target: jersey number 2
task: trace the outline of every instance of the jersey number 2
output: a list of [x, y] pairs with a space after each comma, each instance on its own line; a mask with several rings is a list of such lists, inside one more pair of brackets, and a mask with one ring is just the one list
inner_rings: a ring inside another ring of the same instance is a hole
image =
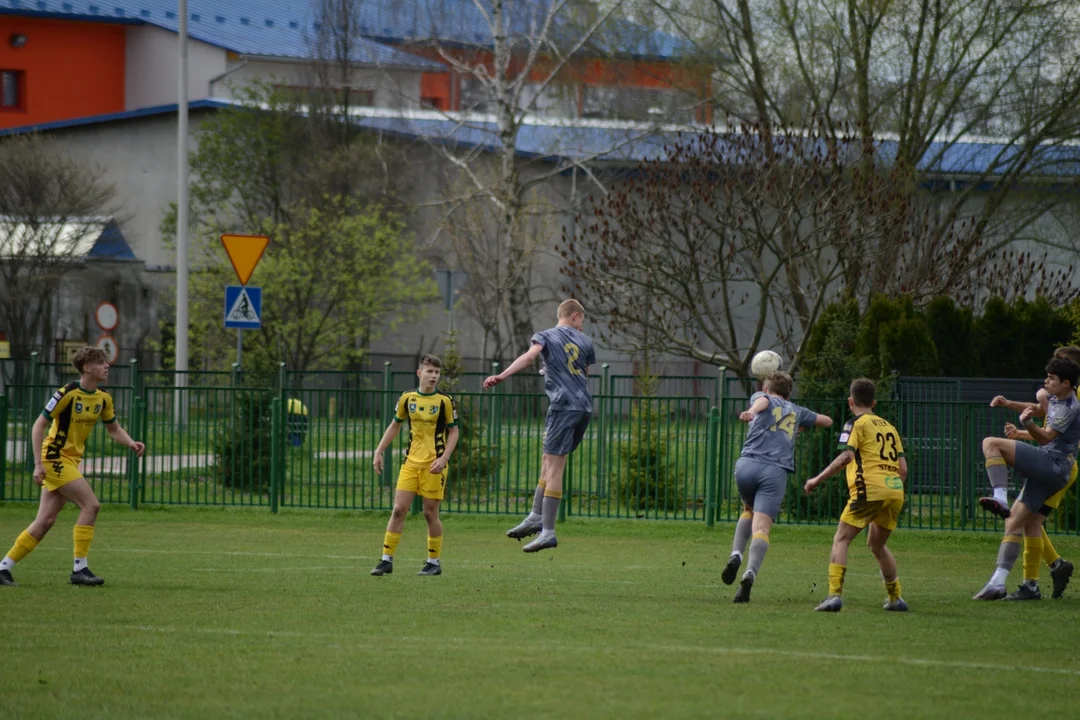
[[564, 350], [567, 354], [568, 358], [567, 363], [569, 371], [572, 375], [583, 376], [584, 372], [576, 367], [574, 364], [578, 358], [580, 353], [579, 347], [573, 343], [566, 343], [564, 346]]
[[[876, 440], [880, 443], [879, 454], [882, 461], [886, 460], [895, 462], [898, 458], [898, 452], [896, 444], [896, 438], [893, 433], [876, 433]], [[886, 453], [886, 446], [887, 442], [891, 446]]]

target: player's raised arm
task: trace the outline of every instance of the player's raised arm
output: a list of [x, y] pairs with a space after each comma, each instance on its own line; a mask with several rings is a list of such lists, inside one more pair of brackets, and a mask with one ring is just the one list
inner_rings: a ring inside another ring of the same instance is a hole
[[759, 414], [766, 411], [770, 404], [767, 396], [763, 394], [755, 399], [748, 409], [739, 414], [740, 421], [751, 422]]
[[827, 479], [837, 473], [847, 465], [854, 459], [854, 452], [848, 449], [843, 451], [823, 470], [816, 476], [807, 481], [804, 486], [804, 490], [808, 495], [820, 484]]
[[486, 389], [496, 386], [507, 378], [515, 374], [525, 368], [530, 366], [534, 363], [535, 359], [542, 351], [542, 346], [537, 343], [533, 343], [528, 350], [515, 359], [505, 370], [497, 375], [490, 376], [484, 380], [483, 387]]
[[1025, 409], [1032, 408], [1035, 413], [1033, 417], [1040, 418], [1045, 416], [1048, 394], [1041, 388], [1036, 398], [1041, 397], [1039, 402], [1032, 403], [1010, 400], [1000, 395], [994, 397], [990, 403], [990, 407], [997, 408], [1005, 408], [1021, 414]]

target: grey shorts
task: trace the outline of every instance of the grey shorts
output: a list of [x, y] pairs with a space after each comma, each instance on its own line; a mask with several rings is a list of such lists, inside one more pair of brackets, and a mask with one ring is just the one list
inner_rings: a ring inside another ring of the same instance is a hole
[[735, 465], [735, 479], [741, 499], [756, 512], [765, 513], [775, 521], [778, 515], [786, 490], [788, 479], [788, 472], [779, 466], [762, 463], [752, 459], [740, 457]]
[[543, 445], [544, 453], [552, 455], [568, 455], [576, 449], [581, 442], [591, 419], [591, 412], [572, 410], [555, 410], [549, 409], [546, 418]]
[[1017, 499], [1034, 513], [1039, 513], [1045, 504], [1046, 500], [1064, 488], [1068, 481], [1071, 468], [1071, 458], [1057, 460], [1044, 450], [1022, 442], [1017, 442], [1015, 446], [1015, 460], [1014, 469], [1017, 474], [1025, 478], [1023, 489]]

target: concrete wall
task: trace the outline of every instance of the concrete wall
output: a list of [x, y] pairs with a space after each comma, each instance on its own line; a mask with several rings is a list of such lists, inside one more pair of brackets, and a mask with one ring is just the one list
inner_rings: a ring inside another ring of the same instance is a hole
[[[149, 26], [127, 27], [126, 45], [125, 106], [129, 110], [177, 102], [179, 78], [179, 46], [177, 34], [160, 28]], [[211, 96], [211, 80], [223, 74], [227, 70], [226, 50], [189, 38], [188, 45], [188, 100], [204, 99]]]

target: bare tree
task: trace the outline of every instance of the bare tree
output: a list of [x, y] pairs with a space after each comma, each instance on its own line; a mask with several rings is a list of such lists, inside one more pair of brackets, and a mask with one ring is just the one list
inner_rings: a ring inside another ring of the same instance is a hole
[[[1069, 144], [1080, 136], [1080, 55], [1077, 44], [1080, 0], [1022, 0], [981, 3], [947, 0], [694, 0], [678, 3], [654, 0], [666, 19], [706, 55], [717, 59], [713, 101], [724, 112], [747, 121], [799, 126], [819, 117], [826, 128], [825, 139], [838, 143], [852, 126], [863, 147], [862, 158], [890, 176], [888, 183], [904, 191], [908, 220], [890, 225], [894, 233], [869, 233], [884, 244], [855, 247], [845, 262], [844, 285], [861, 297], [902, 287], [923, 289], [931, 276], [937, 290], [971, 296], [981, 274], [1001, 260], [999, 253], [1017, 239], [1051, 243], [1052, 235], [1039, 225], [1075, 200], [1061, 186], [1072, 185], [1078, 156]], [[928, 274], [929, 265], [897, 250], [910, 238], [915, 224], [922, 248], [950, 251], [934, 256], [950, 266]], [[964, 143], [985, 137], [978, 149]]]
[[857, 153], [848, 159], [817, 133], [745, 125], [678, 139], [657, 158], [641, 162], [629, 179], [606, 196], [594, 198], [579, 219], [578, 235], [563, 242], [570, 289], [601, 313], [625, 348], [637, 352], [661, 352], [745, 370], [764, 339], [781, 343], [797, 367], [805, 337], [841, 278], [846, 254], [899, 215], [889, 187], [880, 183], [872, 193], [853, 194], [852, 186], [863, 182]]
[[88, 250], [87, 243], [112, 215], [115, 192], [113, 187], [102, 180], [100, 169], [79, 165], [57, 142], [35, 135], [20, 135], [0, 139], [0, 321], [10, 336], [14, 357], [24, 356], [37, 347], [46, 347], [53, 341], [55, 303], [64, 276], [79, 265]]
[[[447, 182], [455, 191], [440, 203], [444, 213], [441, 228], [451, 240], [457, 263], [469, 274], [470, 311], [492, 338], [497, 352], [526, 345], [531, 336], [538, 290], [533, 266], [539, 254], [551, 247], [542, 236], [543, 229], [566, 220], [579, 201], [578, 190], [584, 183], [603, 195], [607, 185], [593, 170], [594, 160], [611, 155], [653, 132], [680, 110], [694, 117], [693, 100], [686, 95], [646, 116], [649, 121], [610, 134], [597, 145], [584, 140], [588, 130], [567, 121], [551, 134], [552, 142], [541, 158], [525, 159], [520, 152], [522, 130], [539, 115], [574, 117], [584, 58], [618, 58], [620, 46], [630, 42], [644, 48], [643, 28], [619, 20], [625, 1], [617, 0], [601, 5], [573, 0], [552, 0], [548, 2], [478, 1], [471, 3], [437, 3], [428, 23], [427, 40], [417, 49], [434, 54], [462, 81], [462, 112], [442, 113], [450, 129], [432, 145], [456, 172]], [[442, 41], [441, 26], [461, 20], [443, 14], [453, 5], [478, 16], [485, 37], [472, 48]], [[569, 172], [574, 179], [569, 197], [557, 199], [547, 192], [553, 180]], [[465, 137], [481, 138], [470, 147], [442, 142]]]

